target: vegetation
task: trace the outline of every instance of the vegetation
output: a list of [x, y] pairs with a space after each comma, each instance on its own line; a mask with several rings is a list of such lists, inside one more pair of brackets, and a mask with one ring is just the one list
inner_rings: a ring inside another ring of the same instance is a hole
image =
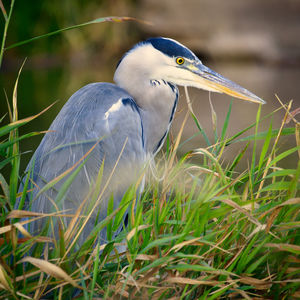
[[[156, 299], [217, 299], [221, 298], [270, 299], [295, 299], [299, 297], [300, 277], [300, 243], [299, 186], [300, 164], [296, 164], [292, 170], [280, 166], [281, 161], [291, 155], [300, 154], [299, 124], [294, 118], [290, 103], [281, 106], [278, 110], [267, 116], [261, 117], [259, 106], [255, 123], [229, 138], [228, 131], [231, 109], [231, 104], [220, 135], [215, 128], [215, 140], [210, 142], [193, 112], [186, 114], [185, 122], [191, 113], [200, 134], [205, 136], [207, 147], [194, 149], [179, 158], [178, 151], [182, 145], [181, 136], [184, 124], [175, 141], [169, 136], [163, 153], [156, 163], [158, 167], [147, 177], [152, 178], [140, 199], [135, 198], [135, 191], [139, 183], [128, 190], [119, 208], [114, 208], [111, 200], [108, 209], [108, 217], [97, 225], [87, 241], [79, 248], [75, 245], [86, 218], [80, 218], [81, 206], [72, 218], [69, 226], [64, 227], [65, 212], [48, 215], [15, 210], [16, 198], [21, 197], [19, 208], [21, 210], [26, 190], [18, 194], [18, 186], [22, 177], [20, 170], [21, 153], [18, 142], [41, 133], [35, 132], [19, 135], [18, 129], [40, 115], [18, 120], [17, 97], [18, 78], [12, 96], [12, 108], [8, 109], [10, 124], [3, 124], [5, 115], [0, 116], [0, 152], [1, 158], [0, 169], [10, 166], [10, 176], [6, 179], [0, 174], [1, 191], [0, 200], [1, 215], [0, 220], [0, 299], [66, 299], [77, 298], [86, 299], [105, 298]], [[40, 217], [49, 219], [49, 227], [38, 236], [32, 236], [25, 225]], [[231, 163], [223, 162], [223, 151], [233, 143], [240, 143], [242, 149]], [[287, 150], [281, 150], [280, 141], [285, 134], [295, 138], [296, 146]], [[114, 239], [114, 233], [122, 222], [123, 213], [128, 207], [130, 211], [128, 226]], [[249, 167], [241, 172], [237, 171], [250, 144], [253, 145]], [[284, 110], [285, 114], [280, 129], [273, 129], [272, 116], [280, 110]], [[109, 242], [104, 245], [97, 243], [96, 235], [106, 226]], [[46, 233], [55, 221], [60, 223], [59, 237], [54, 239]], [[270, 121], [269, 129], [265, 132], [259, 132], [259, 124], [264, 118]], [[212, 109], [212, 126], [216, 128], [216, 116]], [[254, 134], [241, 137], [252, 128], [256, 129]], [[257, 150], [258, 140], [263, 141], [261, 151]], [[290, 122], [295, 126], [285, 127]]]

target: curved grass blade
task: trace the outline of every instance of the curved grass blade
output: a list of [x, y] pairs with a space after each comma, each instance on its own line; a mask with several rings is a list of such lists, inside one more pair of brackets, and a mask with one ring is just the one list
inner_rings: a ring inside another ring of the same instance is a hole
[[55, 278], [64, 280], [66, 282], [80, 289], [82, 288], [62, 269], [58, 266], [53, 264], [48, 261], [28, 256], [29, 257], [25, 257], [19, 261], [19, 263], [28, 262], [32, 264], [43, 272]]
[[[279, 129], [273, 129], [270, 134], [269, 131], [269, 130], [252, 135], [230, 142], [230, 144], [236, 143], [239, 142], [251, 141], [255, 139], [258, 140], [267, 139], [268, 135], [270, 135], [271, 138], [275, 138], [278, 135]], [[282, 135], [291, 135], [295, 134], [295, 128], [283, 128], [281, 134]]]
[[[263, 147], [262, 147], [260, 156], [259, 160], [258, 169], [260, 173], [263, 173], [263, 170], [261, 168], [265, 159], [265, 157], [269, 148], [270, 143], [272, 136], [272, 120], [270, 123], [269, 129], [267, 133]], [[259, 134], [256, 135], [256, 139], [257, 141], [257, 137]], [[258, 179], [261, 176], [257, 176]]]
[[134, 18], [130, 17], [126, 17], [108, 16], [110, 17], [98, 18], [96, 19], [91, 21], [82, 23], [80, 24], [74, 25], [60, 29], [41, 35], [32, 38], [19, 42], [13, 44], [5, 48], [4, 49], [4, 50], [8, 50], [28, 43], [44, 38], [58, 34], [62, 32], [67, 31], [74, 29], [83, 27], [88, 25], [107, 22], [118, 22], [131, 21], [135, 21], [143, 23], [147, 23], [147, 22]]
[[221, 136], [221, 142], [224, 141], [228, 126], [231, 113], [233, 100], [231, 100], [228, 110], [223, 126]]
[[28, 123], [29, 122], [38, 117], [52, 107], [56, 102], [53, 103], [39, 113], [33, 116], [13, 122], [4, 126], [0, 127], [0, 137], [5, 135], [9, 133], [13, 130]]
[[2, 41], [0, 51], [0, 68], [1, 68], [3, 57], [4, 52], [5, 48], [5, 44], [7, 35], [8, 28], [10, 21], [14, 6], [15, 0], [11, 0], [10, 5], [9, 13], [8, 14], [5, 18], [5, 22], [4, 27]]
[[[236, 138], [237, 138], [255, 126], [256, 126], [256, 122], [254, 122], [246, 128], [242, 130], [236, 134], [229, 138], [224, 142], [226, 142], [226, 146], [231, 144], [235, 142]], [[274, 111], [261, 118], [260, 121], [261, 122], [267, 119], [272, 116], [277, 112], [283, 108], [279, 108]], [[254, 140], [254, 137], [253, 138]]]
[[[14, 130], [10, 131], [9, 136], [9, 142], [12, 142], [11, 146], [7, 148], [7, 153], [8, 157], [15, 157], [11, 160], [11, 164], [10, 183], [10, 203], [11, 203], [13, 207], [16, 201], [16, 196], [18, 188], [18, 182], [20, 163], [19, 147], [18, 136], [19, 138], [18, 130], [16, 127]], [[17, 92], [19, 79], [26, 60], [25, 59], [19, 70], [14, 87], [13, 92], [13, 117], [12, 121], [15, 122], [18, 120], [17, 97]]]
[[7, 148], [11, 146], [15, 143], [27, 138], [28, 138], [41, 134], [46, 133], [46, 131], [43, 131], [39, 132], [32, 132], [24, 135], [20, 137], [18, 137], [13, 140], [4, 142], [0, 144], [0, 155], [2, 154], [4, 157], [4, 153]]
[[295, 146], [297, 147], [294, 147], [282, 153], [277, 156], [270, 162], [269, 167], [275, 164], [286, 157], [299, 150], [300, 148], [300, 146]]

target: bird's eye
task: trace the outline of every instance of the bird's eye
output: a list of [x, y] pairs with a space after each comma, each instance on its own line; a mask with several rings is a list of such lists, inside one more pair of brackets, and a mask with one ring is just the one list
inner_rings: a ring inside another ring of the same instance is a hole
[[185, 61], [184, 58], [180, 57], [178, 57], [176, 58], [176, 62], [178, 65], [182, 65], [184, 62]]

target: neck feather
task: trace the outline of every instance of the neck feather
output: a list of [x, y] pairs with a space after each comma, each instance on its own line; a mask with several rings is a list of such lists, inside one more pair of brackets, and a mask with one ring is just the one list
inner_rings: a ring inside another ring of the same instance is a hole
[[161, 79], [152, 79], [146, 76], [138, 76], [133, 71], [133, 74], [122, 72], [122, 68], [119, 67], [116, 71], [114, 79], [118, 86], [119, 86], [128, 92], [133, 98], [140, 109], [140, 114], [142, 119], [145, 143], [145, 150], [150, 154], [156, 154], [163, 144], [168, 132], [176, 110], [178, 98], [178, 91], [177, 87]]

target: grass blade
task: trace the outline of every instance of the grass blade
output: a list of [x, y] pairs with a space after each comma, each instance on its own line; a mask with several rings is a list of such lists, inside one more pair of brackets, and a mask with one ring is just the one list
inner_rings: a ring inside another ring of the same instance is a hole
[[144, 23], [146, 22], [130, 17], [123, 17], [109, 16], [111, 17], [98, 18], [94, 20], [75, 25], [74, 25], [60, 29], [38, 36], [19, 42], [13, 44], [5, 48], [5, 50], [8, 50], [17, 47], [40, 39], [49, 37], [60, 33], [63, 32], [93, 24], [101, 23], [106, 22], [115, 22], [132, 21], [136, 21]]
[[48, 261], [28, 256], [20, 260], [19, 263], [29, 262], [35, 266], [43, 272], [55, 278], [65, 280], [63, 281], [67, 282], [73, 286], [78, 288], [81, 289], [81, 287], [62, 269], [60, 267], [53, 264]]

